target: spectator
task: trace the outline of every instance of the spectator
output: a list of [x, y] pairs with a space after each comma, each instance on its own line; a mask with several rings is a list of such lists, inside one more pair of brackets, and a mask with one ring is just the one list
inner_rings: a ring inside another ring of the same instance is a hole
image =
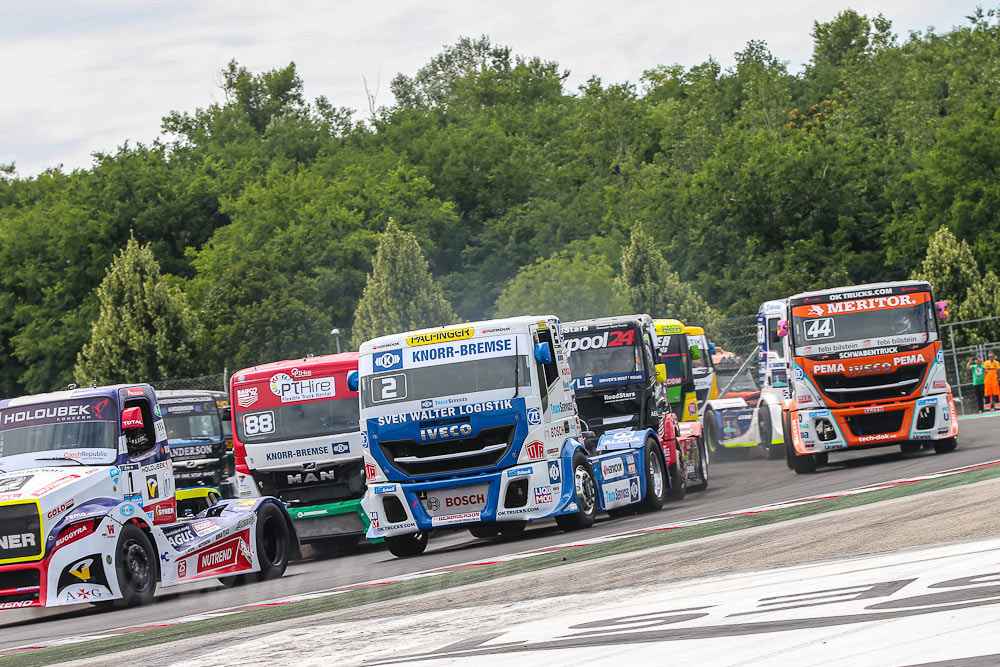
[[986, 372], [984, 387], [985, 399], [988, 404], [984, 409], [991, 412], [1000, 407], [1000, 379], [998, 379], [998, 371], [1000, 371], [1000, 363], [996, 360], [994, 351], [989, 351], [987, 360], [983, 365]]
[[972, 373], [972, 382], [978, 406], [978, 412], [982, 413], [984, 409], [984, 381], [986, 372], [983, 364], [982, 357], [977, 355], [976, 357], [970, 358], [967, 364], [967, 369], [970, 369]]

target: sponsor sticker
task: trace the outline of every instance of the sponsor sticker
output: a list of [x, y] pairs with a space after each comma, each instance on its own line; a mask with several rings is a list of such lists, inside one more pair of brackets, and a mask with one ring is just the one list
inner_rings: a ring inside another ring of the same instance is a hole
[[544, 486], [534, 487], [533, 491], [535, 504], [551, 503], [553, 500], [552, 490], [550, 486], [546, 485]]
[[414, 335], [407, 338], [407, 344], [410, 346], [419, 346], [468, 339], [474, 335], [475, 331], [474, 327], [460, 327], [462, 328], [451, 329], [435, 332]]
[[519, 477], [530, 476], [533, 472], [532, 468], [518, 468], [514, 469], [506, 470], [506, 476], [509, 478], [515, 478]]
[[477, 522], [481, 520], [481, 511], [475, 511], [441, 516], [436, 516], [432, 517], [432, 526], [440, 526], [472, 522]]
[[401, 350], [388, 350], [373, 354], [372, 360], [374, 372], [397, 370], [403, 368], [403, 355]]
[[615, 458], [602, 459], [600, 463], [601, 465], [602, 479], [612, 479], [623, 476], [626, 470], [624, 462], [621, 457], [613, 457]]
[[277, 373], [271, 377], [269, 385], [272, 393], [281, 399], [281, 403], [307, 401], [328, 398], [334, 398], [336, 394], [334, 378], [327, 378], [298, 380], [285, 373]]
[[527, 445], [526, 449], [528, 460], [536, 460], [544, 458], [545, 454], [545, 449], [543, 444], [538, 441], [533, 441]]
[[561, 469], [558, 461], [551, 461], [547, 467], [550, 484], [556, 484], [560, 483], [561, 479]]
[[237, 404], [241, 407], [247, 408], [252, 406], [259, 400], [258, 387], [249, 387], [237, 389]]
[[541, 413], [539, 408], [528, 408], [527, 413], [528, 425], [537, 425], [541, 423]]

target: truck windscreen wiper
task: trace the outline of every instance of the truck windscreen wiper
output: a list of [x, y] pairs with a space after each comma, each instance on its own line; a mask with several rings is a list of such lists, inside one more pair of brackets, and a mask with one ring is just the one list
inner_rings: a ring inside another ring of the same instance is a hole
[[74, 463], [78, 465], [88, 465], [76, 459], [64, 457], [45, 457], [43, 458], [39, 458], [36, 460], [43, 461], [69, 461]]

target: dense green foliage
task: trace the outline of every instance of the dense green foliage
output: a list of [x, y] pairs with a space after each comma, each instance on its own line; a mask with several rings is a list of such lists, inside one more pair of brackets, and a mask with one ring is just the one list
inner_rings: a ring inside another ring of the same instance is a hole
[[107, 274], [96, 290], [99, 312], [91, 330], [91, 336], [80, 352], [75, 370], [76, 381], [81, 384], [104, 384], [149, 381], [161, 378], [179, 376], [192, 370], [192, 342], [195, 330], [184, 296], [178, 288], [167, 285], [161, 278], [160, 267], [148, 245], [141, 246], [131, 237], [122, 253], [114, 258]]
[[[943, 33], [893, 35], [889, 21], [846, 12], [813, 28], [814, 54], [802, 72], [794, 73], [761, 42], [749, 42], [727, 70], [713, 60], [691, 67], [651, 65], [638, 85], [591, 80], [573, 92], [559, 63], [519, 56], [484, 39], [461, 39], [415, 73], [393, 79], [394, 102], [363, 123], [325, 98], [307, 101], [294, 65], [254, 74], [234, 62], [222, 73], [223, 101], [192, 112], [172, 112], [163, 119], [164, 138], [150, 146], [127, 145], [97, 157], [91, 169], [22, 178], [0, 171], [0, 396], [65, 385], [98, 315], [97, 286], [131, 234], [155, 253], [167, 283], [183, 290], [194, 320], [196, 370], [208, 372], [331, 349], [329, 329], [339, 326], [348, 338], [381, 232], [391, 218], [418, 240], [433, 276], [460, 319], [581, 305], [588, 311], [564, 316], [593, 316], [620, 306], [621, 256], [636, 228], [653, 239], [671, 290], [724, 316], [753, 313], [761, 301], [812, 288], [905, 278], [922, 262], [934, 232], [946, 227], [975, 253], [975, 274], [993, 282], [1000, 269], [1000, 30], [992, 13], [976, 12], [968, 25]], [[952, 303], [952, 313], [991, 311], [996, 299], [981, 288], [967, 291], [975, 306]]]
[[356, 308], [353, 326], [353, 345], [357, 348], [366, 340], [383, 335], [426, 328], [445, 326], [456, 322], [457, 317], [430, 273], [428, 264], [415, 236], [399, 227], [395, 220], [390, 219], [385, 231], [381, 234], [364, 290]]

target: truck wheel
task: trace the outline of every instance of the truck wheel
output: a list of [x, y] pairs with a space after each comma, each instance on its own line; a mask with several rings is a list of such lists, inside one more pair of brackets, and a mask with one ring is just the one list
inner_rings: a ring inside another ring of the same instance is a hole
[[791, 423], [786, 413], [783, 413], [783, 424], [785, 436], [784, 443], [784, 449], [786, 464], [789, 469], [794, 469], [794, 459], [796, 455], [792, 441], [791, 432]]
[[590, 527], [594, 524], [597, 506], [597, 487], [590, 461], [579, 451], [574, 454], [572, 463], [576, 500], [578, 508], [575, 513], [560, 515], [555, 517], [558, 526], [565, 531], [571, 531]]
[[769, 406], [765, 403], [761, 403], [758, 407], [758, 425], [759, 443], [761, 447], [767, 449], [771, 447], [773, 438], [772, 431], [771, 415]]
[[698, 446], [699, 457], [698, 472], [699, 483], [693, 488], [697, 491], [702, 491], [708, 489], [709, 477], [710, 454], [703, 440], [699, 439]]
[[677, 450], [677, 460], [668, 466], [668, 477], [670, 485], [668, 496], [671, 500], [677, 501], [681, 500], [685, 497], [687, 489], [687, 483], [684, 462], [680, 450]]
[[719, 461], [725, 460], [726, 448], [719, 442], [719, 429], [714, 411], [707, 410], [703, 421], [705, 430], [705, 439], [708, 451], [712, 457]]
[[813, 454], [806, 454], [804, 455], [793, 455], [792, 466], [796, 474], [811, 474], [815, 472], [817, 468], [817, 457]]
[[934, 446], [935, 452], [939, 454], [951, 452], [957, 448], [957, 438], [952, 438], [935, 441]]
[[496, 536], [500, 531], [496, 523], [483, 523], [468, 528], [472, 536], [478, 538], [488, 538]]
[[152, 602], [159, 577], [158, 558], [149, 538], [145, 532], [131, 522], [122, 527], [116, 547], [116, 572], [122, 595], [121, 599], [113, 601], [114, 606], [130, 607], [143, 605]]
[[398, 536], [389, 536], [385, 537], [385, 542], [388, 549], [393, 555], [400, 558], [416, 556], [422, 554], [426, 548], [428, 540], [428, 532], [424, 531]]
[[652, 440], [647, 440], [644, 452], [645, 462], [645, 474], [646, 494], [641, 502], [641, 506], [644, 511], [658, 511], [662, 508], [666, 499], [668, 482], [666, 478], [662, 449]]
[[235, 575], [220, 578], [220, 582], [227, 587], [239, 586], [248, 583], [280, 578], [287, 568], [290, 549], [289, 531], [282, 512], [273, 503], [266, 503], [260, 507], [257, 517], [255, 532], [257, 546], [256, 555], [260, 570], [255, 573]]

